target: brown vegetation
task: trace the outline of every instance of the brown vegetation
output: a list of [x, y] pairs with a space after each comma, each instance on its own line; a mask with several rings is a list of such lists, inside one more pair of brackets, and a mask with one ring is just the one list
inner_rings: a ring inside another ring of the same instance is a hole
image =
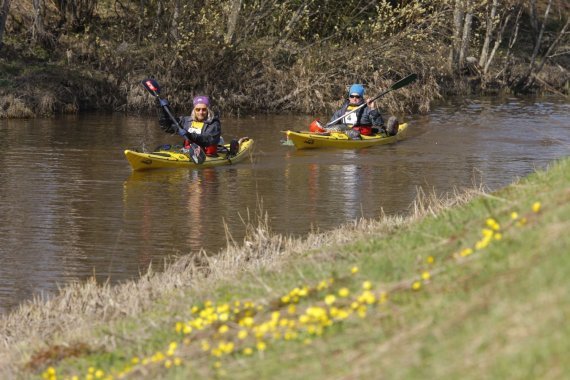
[[[413, 72], [421, 79], [413, 86], [391, 93], [382, 99], [382, 107], [393, 113], [408, 111], [426, 112], [434, 99], [450, 94], [503, 91], [518, 92], [554, 91], [568, 94], [568, 4], [559, 0], [529, 1], [511, 0], [506, 2], [461, 0], [447, 1], [396, 2], [351, 0], [342, 2], [244, 1], [240, 0], [206, 1], [191, 7], [174, 0], [139, 1], [84, 0], [81, 8], [65, 1], [22, 0], [18, 7], [12, 6], [7, 20], [0, 62], [0, 96], [15, 96], [38, 116], [93, 108], [137, 113], [149, 111], [151, 101], [138, 82], [151, 74], [159, 80], [172, 103], [179, 108], [188, 107], [189, 99], [196, 93], [210, 93], [223, 113], [236, 115], [260, 112], [291, 112], [314, 113], [336, 108], [350, 83], [361, 82], [367, 86], [369, 95], [380, 93], [394, 82]], [[29, 117], [28, 112], [8, 116], [6, 105], [2, 117]]]

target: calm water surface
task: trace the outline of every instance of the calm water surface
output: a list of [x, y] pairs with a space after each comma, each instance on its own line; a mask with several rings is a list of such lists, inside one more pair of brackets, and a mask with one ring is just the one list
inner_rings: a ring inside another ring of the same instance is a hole
[[428, 115], [405, 117], [410, 123], [409, 138], [397, 144], [354, 151], [332, 150], [296, 151], [293, 147], [281, 145], [282, 129], [305, 129], [313, 118], [308, 116], [261, 116], [237, 119], [223, 118], [224, 135], [228, 141], [233, 137], [248, 136], [256, 140], [252, 159], [233, 166], [195, 170], [167, 170], [133, 173], [123, 155], [125, 148], [151, 149], [160, 144], [179, 142], [178, 138], [164, 134], [152, 117], [129, 117], [121, 115], [84, 115], [45, 120], [0, 120], [0, 138], [4, 151], [0, 158], [0, 312], [5, 312], [35, 295], [51, 295], [59, 286], [95, 275], [98, 280], [115, 282], [136, 277], [152, 263], [161, 263], [166, 257], [199, 251], [202, 247], [213, 254], [226, 245], [224, 222], [235, 240], [242, 241], [245, 219], [256, 214], [260, 206], [267, 212], [274, 232], [298, 236], [317, 229], [323, 231], [360, 217], [373, 218], [382, 213], [406, 213], [419, 188], [443, 193], [480, 184], [496, 189], [545, 166], [552, 160], [570, 155], [570, 105], [562, 99], [529, 99], [507, 98], [499, 100], [463, 100], [439, 106]]

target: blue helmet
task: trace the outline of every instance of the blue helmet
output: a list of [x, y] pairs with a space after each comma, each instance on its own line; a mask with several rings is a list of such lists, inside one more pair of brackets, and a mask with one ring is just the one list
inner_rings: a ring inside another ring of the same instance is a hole
[[348, 94], [349, 96], [354, 94], [355, 95], [359, 95], [362, 99], [364, 96], [365, 90], [363, 85], [359, 84], [352, 84], [350, 88]]

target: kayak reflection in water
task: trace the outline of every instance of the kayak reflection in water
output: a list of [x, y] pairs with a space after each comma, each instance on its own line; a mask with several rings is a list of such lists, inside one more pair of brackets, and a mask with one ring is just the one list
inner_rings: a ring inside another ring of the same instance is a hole
[[193, 109], [190, 116], [184, 116], [180, 117], [179, 122], [183, 129], [178, 129], [163, 107], [159, 106], [159, 122], [161, 129], [168, 133], [177, 133], [185, 139], [184, 146], [186, 149], [190, 149], [190, 143], [195, 143], [201, 146], [208, 156], [217, 156], [217, 146], [224, 143], [221, 140], [221, 124], [219, 118], [212, 111], [210, 107], [210, 100], [208, 96], [196, 96], [193, 100]]

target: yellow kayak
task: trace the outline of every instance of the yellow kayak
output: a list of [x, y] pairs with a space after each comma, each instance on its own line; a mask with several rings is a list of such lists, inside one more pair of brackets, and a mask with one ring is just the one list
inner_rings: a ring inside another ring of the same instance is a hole
[[351, 139], [343, 132], [316, 132], [302, 131], [298, 132], [289, 130], [282, 132], [286, 134], [288, 140], [292, 142], [297, 149], [322, 148], [341, 148], [352, 149], [363, 148], [377, 145], [390, 144], [401, 140], [406, 137], [408, 125], [407, 122], [399, 125], [398, 133], [393, 136], [388, 136], [384, 134], [378, 134], [369, 136], [361, 135], [359, 139]]
[[146, 153], [129, 150], [123, 151], [133, 170], [137, 171], [161, 168], [199, 168], [233, 164], [241, 161], [250, 154], [254, 141], [248, 138], [241, 138], [238, 153], [229, 157], [230, 143], [225, 145], [220, 153], [220, 149], [217, 157], [207, 156], [205, 160], [202, 164], [196, 164], [190, 159], [189, 155], [184, 153], [179, 150], [170, 150], [160, 149], [150, 153]]

